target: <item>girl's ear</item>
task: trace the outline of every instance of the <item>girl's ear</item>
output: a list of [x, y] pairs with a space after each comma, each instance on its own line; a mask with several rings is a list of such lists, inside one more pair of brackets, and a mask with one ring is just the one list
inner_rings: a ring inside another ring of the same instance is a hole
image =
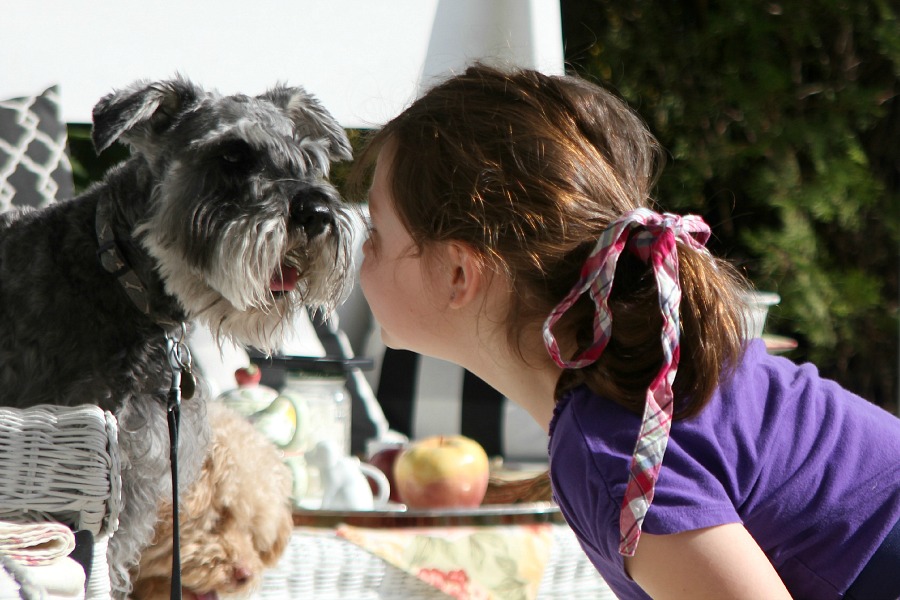
[[468, 245], [458, 242], [449, 242], [447, 250], [447, 263], [450, 278], [449, 285], [450, 293], [449, 304], [450, 308], [461, 308], [467, 305], [482, 293], [484, 283], [483, 262], [478, 254]]

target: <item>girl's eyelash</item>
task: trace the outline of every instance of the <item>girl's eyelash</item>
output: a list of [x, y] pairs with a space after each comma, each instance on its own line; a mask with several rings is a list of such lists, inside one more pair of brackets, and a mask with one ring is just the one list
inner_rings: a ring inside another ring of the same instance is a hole
[[368, 250], [372, 256], [377, 255], [378, 249], [378, 245], [377, 240], [376, 231], [373, 227], [368, 227], [367, 230], [366, 237], [364, 241], [364, 247], [368, 248]]
[[366, 237], [365, 241], [369, 243], [371, 247], [374, 246], [376, 233], [377, 233], [374, 223], [370, 215], [366, 215], [363, 224]]
[[373, 220], [371, 216], [367, 214], [364, 218], [364, 222], [363, 224], [366, 231], [370, 235], [376, 231], [375, 225]]

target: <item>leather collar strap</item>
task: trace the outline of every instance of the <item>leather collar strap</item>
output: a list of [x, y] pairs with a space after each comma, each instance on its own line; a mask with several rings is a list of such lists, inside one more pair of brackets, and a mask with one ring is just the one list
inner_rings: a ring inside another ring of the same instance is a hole
[[95, 224], [98, 247], [96, 254], [99, 261], [104, 270], [116, 277], [135, 307], [165, 329], [179, 327], [182, 322], [159, 316], [152, 313], [149, 295], [145, 286], [128, 262], [115, 236], [110, 219], [111, 203], [101, 199], [97, 203]]
[[98, 244], [97, 256], [102, 267], [117, 278], [125, 291], [134, 304], [143, 314], [150, 316], [150, 308], [149, 297], [145, 287], [137, 275], [131, 268], [120, 248], [114, 234], [109, 217], [111, 205], [102, 199], [98, 201], [96, 212], [96, 233]]

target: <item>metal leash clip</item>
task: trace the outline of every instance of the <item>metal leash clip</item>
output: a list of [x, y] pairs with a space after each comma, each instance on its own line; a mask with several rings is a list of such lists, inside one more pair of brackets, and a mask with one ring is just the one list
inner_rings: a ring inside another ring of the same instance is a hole
[[178, 396], [190, 400], [194, 394], [196, 386], [192, 371], [192, 358], [190, 350], [186, 342], [187, 333], [185, 323], [181, 322], [179, 335], [171, 335], [166, 331], [167, 356], [172, 370], [172, 386], [170, 390], [170, 404], [172, 400], [173, 393], [177, 390]]

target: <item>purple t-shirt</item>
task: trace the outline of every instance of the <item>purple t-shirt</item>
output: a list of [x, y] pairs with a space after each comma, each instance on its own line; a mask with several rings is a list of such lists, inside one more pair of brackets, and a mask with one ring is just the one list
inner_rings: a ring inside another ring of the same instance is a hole
[[[651, 507], [642, 528], [650, 534], [668, 534], [741, 521], [764, 551], [795, 598], [840, 599], [900, 516], [900, 419], [819, 376], [815, 367], [768, 355], [761, 340], [750, 342], [741, 364], [697, 417], [674, 422]], [[567, 394], [557, 406], [550, 428], [550, 468], [555, 498], [589, 558], [620, 599], [649, 598], [625, 573], [623, 557], [618, 554], [620, 509], [627, 482], [629, 464], [641, 417], [580, 387]]]

